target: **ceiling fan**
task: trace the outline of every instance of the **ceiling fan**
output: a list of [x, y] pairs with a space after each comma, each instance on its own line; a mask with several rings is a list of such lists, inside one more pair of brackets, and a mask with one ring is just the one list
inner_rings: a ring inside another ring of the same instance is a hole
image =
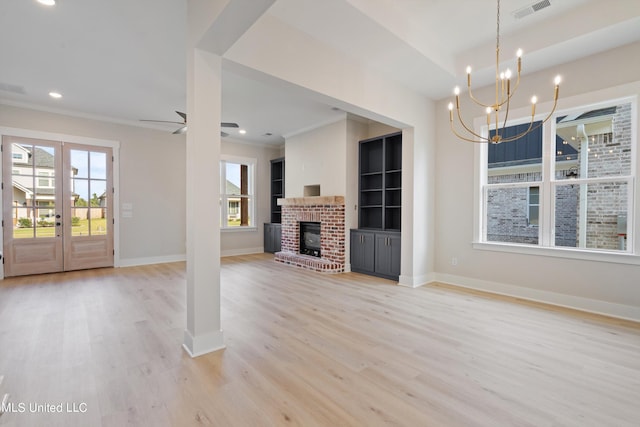
[[[181, 122], [177, 121], [155, 120], [141, 119], [140, 121], [148, 122], [165, 123], [171, 123], [175, 124], [182, 125], [180, 128], [173, 132], [173, 134], [184, 134], [187, 130], [187, 114], [179, 111], [174, 111], [183, 119]], [[226, 128], [237, 128], [240, 126], [236, 123], [230, 122], [221, 122], [221, 127]], [[224, 137], [229, 136], [229, 134], [221, 131], [221, 136]]]

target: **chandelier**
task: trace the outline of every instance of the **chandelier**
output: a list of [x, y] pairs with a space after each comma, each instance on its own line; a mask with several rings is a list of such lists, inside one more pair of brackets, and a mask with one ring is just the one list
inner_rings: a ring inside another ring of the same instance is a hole
[[[560, 76], [555, 77], [554, 103], [550, 113], [540, 122], [534, 125], [537, 99], [536, 95], [531, 98], [531, 120], [528, 127], [518, 135], [505, 136], [505, 130], [509, 114], [510, 102], [520, 83], [522, 55], [522, 50], [518, 49], [517, 54], [516, 83], [512, 87], [512, 72], [509, 68], [500, 72], [500, 0], [497, 0], [496, 70], [495, 83], [495, 102], [491, 104], [485, 104], [474, 97], [471, 87], [471, 66], [466, 68], [468, 93], [470, 99], [476, 104], [485, 109], [487, 128], [487, 136], [483, 136], [474, 131], [462, 118], [460, 106], [460, 87], [454, 88], [455, 102], [448, 105], [451, 131], [460, 139], [470, 142], [498, 144], [504, 142], [512, 142], [526, 135], [539, 127], [550, 118], [556, 109], [559, 90]], [[458, 132], [454, 124], [454, 106], [458, 120], [464, 131]], [[495, 131], [494, 136], [489, 136], [489, 131], [492, 127]]]

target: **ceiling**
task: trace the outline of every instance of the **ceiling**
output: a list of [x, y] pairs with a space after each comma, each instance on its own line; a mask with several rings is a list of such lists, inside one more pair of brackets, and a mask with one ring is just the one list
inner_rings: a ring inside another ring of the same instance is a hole
[[[1, 0], [0, 8], [0, 103], [37, 108], [172, 131], [179, 126], [142, 123], [139, 119], [180, 120], [173, 110], [186, 111], [185, 41], [186, 25], [186, 0], [59, 0], [55, 7], [46, 7], [33, 0]], [[276, 0], [267, 13], [372, 69], [435, 100], [448, 96], [451, 87], [461, 82], [466, 64], [474, 65], [474, 83], [489, 84], [493, 74], [496, 25], [496, 9], [494, 0], [294, 0]], [[633, 0], [550, 0], [550, 6], [519, 19], [513, 15], [540, 0], [501, 0], [501, 28], [503, 56], [510, 57], [517, 47], [525, 48], [524, 72], [531, 72], [601, 51], [640, 40], [640, 1]], [[222, 121], [237, 122], [248, 133], [244, 135], [236, 134], [237, 130], [227, 129], [232, 138], [256, 143], [281, 144], [283, 137], [334, 119], [344, 113], [299, 91], [289, 90], [286, 85], [275, 85], [227, 62], [223, 62]], [[49, 91], [59, 91], [64, 97], [56, 100], [49, 97]]]

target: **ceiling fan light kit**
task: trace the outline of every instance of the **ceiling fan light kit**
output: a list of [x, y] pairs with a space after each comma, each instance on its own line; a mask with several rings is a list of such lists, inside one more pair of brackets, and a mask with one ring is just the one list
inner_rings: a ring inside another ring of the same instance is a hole
[[[483, 108], [486, 115], [487, 135], [483, 136], [475, 131], [463, 120], [460, 105], [460, 87], [454, 88], [455, 104], [451, 102], [448, 106], [451, 131], [460, 139], [464, 141], [478, 143], [490, 143], [495, 144], [516, 141], [539, 127], [551, 118], [557, 106], [559, 92], [560, 76], [555, 77], [553, 106], [548, 115], [539, 123], [534, 126], [537, 100], [535, 94], [531, 99], [531, 118], [528, 128], [514, 136], [504, 137], [509, 115], [510, 102], [520, 83], [522, 63], [522, 50], [518, 49], [517, 53], [516, 78], [515, 84], [512, 88], [512, 71], [508, 69], [500, 72], [500, 0], [497, 1], [496, 62], [495, 91], [495, 102], [491, 104], [481, 102], [473, 96], [471, 85], [471, 66], [466, 68], [468, 94], [469, 98], [476, 104]], [[454, 124], [454, 108], [459, 123], [464, 130], [459, 132]], [[490, 129], [495, 130], [495, 134], [490, 137]]]

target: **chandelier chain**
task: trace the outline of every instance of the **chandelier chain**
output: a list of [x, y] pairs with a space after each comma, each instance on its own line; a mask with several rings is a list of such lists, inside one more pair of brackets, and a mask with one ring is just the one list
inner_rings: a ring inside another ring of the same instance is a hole
[[500, 46], [500, 0], [497, 0], [497, 23], [496, 42], [496, 49], [499, 50]]

